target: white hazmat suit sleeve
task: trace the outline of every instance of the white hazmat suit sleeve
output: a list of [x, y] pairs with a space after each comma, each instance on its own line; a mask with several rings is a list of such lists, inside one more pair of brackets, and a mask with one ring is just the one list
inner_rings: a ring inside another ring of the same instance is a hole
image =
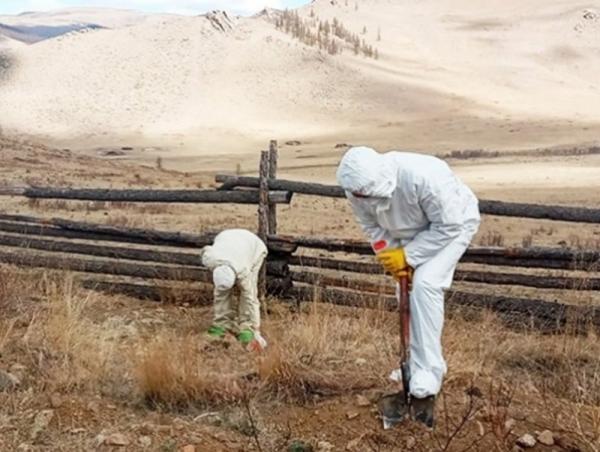
[[464, 202], [460, 192], [460, 187], [455, 179], [443, 181], [429, 179], [421, 181], [417, 188], [419, 203], [430, 223], [428, 229], [420, 232], [404, 247], [408, 264], [412, 267], [416, 268], [429, 260], [437, 254], [460, 235], [463, 227], [465, 212]]
[[399, 241], [394, 239], [388, 231], [379, 225], [376, 216], [368, 210], [364, 208], [364, 200], [356, 199], [350, 192], [346, 192], [347, 197], [350, 201], [351, 207], [359, 225], [369, 240], [372, 246], [378, 242], [384, 241], [387, 245], [386, 247], [391, 248], [399, 246]]

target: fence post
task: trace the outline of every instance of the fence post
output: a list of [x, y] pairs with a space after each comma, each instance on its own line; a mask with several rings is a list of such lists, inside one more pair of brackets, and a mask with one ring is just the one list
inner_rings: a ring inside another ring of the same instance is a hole
[[[259, 194], [258, 217], [258, 234], [261, 239], [266, 244], [268, 243], [269, 225], [269, 209], [268, 190], [269, 162], [269, 151], [261, 151], [261, 154], [259, 170]], [[265, 300], [267, 285], [266, 271], [267, 269], [266, 260], [260, 272], [258, 292], [260, 299]]]
[[[273, 180], [277, 178], [278, 155], [278, 144], [276, 140], [271, 140], [269, 147], [269, 179]], [[269, 203], [268, 226], [268, 235], [277, 235], [277, 209], [274, 203]]]

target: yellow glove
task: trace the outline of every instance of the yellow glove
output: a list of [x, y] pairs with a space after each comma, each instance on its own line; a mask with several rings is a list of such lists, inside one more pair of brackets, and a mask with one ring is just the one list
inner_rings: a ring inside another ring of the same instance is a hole
[[403, 248], [398, 248], [396, 249], [387, 249], [377, 254], [376, 257], [383, 266], [385, 270], [397, 279], [407, 276], [412, 277], [412, 269], [408, 264], [406, 260], [406, 256]]

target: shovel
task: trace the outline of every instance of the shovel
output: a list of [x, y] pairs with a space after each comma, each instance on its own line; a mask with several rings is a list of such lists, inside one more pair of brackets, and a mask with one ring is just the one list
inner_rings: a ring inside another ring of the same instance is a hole
[[402, 375], [402, 391], [397, 393], [389, 394], [382, 397], [379, 402], [379, 408], [383, 421], [384, 429], [388, 429], [393, 427], [409, 417], [411, 412], [410, 385], [409, 351], [410, 333], [410, 312], [409, 289], [409, 279], [406, 274], [399, 279], [398, 303], [399, 317], [400, 345], [400, 367]]

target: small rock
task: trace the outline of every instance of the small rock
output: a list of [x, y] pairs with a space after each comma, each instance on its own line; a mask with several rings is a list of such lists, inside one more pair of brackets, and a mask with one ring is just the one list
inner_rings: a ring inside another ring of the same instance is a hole
[[56, 393], [55, 393], [51, 395], [50, 400], [50, 405], [54, 408], [59, 408], [62, 404], [63, 403], [62, 399], [60, 395]]
[[186, 445], [180, 450], [183, 452], [195, 452], [196, 450], [195, 446], [193, 445]]
[[514, 419], [510, 418], [505, 421], [505, 429], [508, 431], [512, 431], [516, 423], [516, 422]]
[[414, 437], [410, 436], [409, 436], [406, 441], [406, 447], [409, 449], [413, 449], [416, 445], [416, 440]]
[[359, 415], [359, 413], [357, 412], [349, 412], [345, 414], [348, 420], [354, 419], [358, 417]]
[[368, 398], [363, 395], [358, 395], [356, 398], [356, 404], [360, 407], [365, 407], [370, 405], [371, 403]]
[[48, 427], [54, 415], [54, 410], [42, 410], [36, 414], [30, 437], [32, 440], [36, 440], [41, 433]]
[[334, 445], [326, 441], [319, 441], [317, 444], [317, 448], [316, 452], [330, 452], [334, 450]]
[[104, 442], [106, 445], [119, 446], [127, 446], [130, 442], [128, 438], [124, 435], [119, 433], [115, 433], [115, 434], [110, 435], [106, 438]]
[[555, 436], [555, 441], [556, 445], [560, 447], [563, 450], [571, 452], [580, 452], [581, 450], [579, 446], [572, 440], [569, 438], [565, 436], [557, 436], [556, 438]]
[[96, 447], [98, 447], [104, 444], [107, 438], [106, 434], [103, 432], [101, 432], [95, 437], [94, 442]]
[[363, 438], [362, 434], [361, 436], [358, 437], [348, 442], [346, 446], [346, 450], [349, 451], [358, 451], [359, 449], [360, 444]]
[[479, 435], [482, 437], [485, 436], [485, 429], [483, 425], [480, 421], [476, 421], [476, 423], [478, 427], [479, 431]]
[[74, 435], [86, 433], [86, 429], [84, 428], [74, 428], [69, 430], [69, 433]]
[[365, 365], [367, 364], [367, 360], [363, 358], [358, 358], [355, 360], [355, 364], [360, 366]]
[[540, 443], [546, 445], [546, 446], [550, 446], [554, 445], [554, 437], [553, 433], [549, 430], [545, 430], [540, 433], [539, 433], [537, 438]]
[[517, 445], [526, 448], [531, 448], [535, 446], [537, 441], [536, 440], [531, 434], [524, 434], [524, 435], [520, 437], [517, 441]]
[[0, 392], [5, 391], [11, 390], [15, 388], [21, 384], [20, 380], [16, 376], [4, 371], [0, 370]]
[[145, 436], [145, 435], [138, 438], [138, 443], [141, 447], [146, 448], [147, 448], [151, 447], [152, 443], [152, 440], [150, 436]]

